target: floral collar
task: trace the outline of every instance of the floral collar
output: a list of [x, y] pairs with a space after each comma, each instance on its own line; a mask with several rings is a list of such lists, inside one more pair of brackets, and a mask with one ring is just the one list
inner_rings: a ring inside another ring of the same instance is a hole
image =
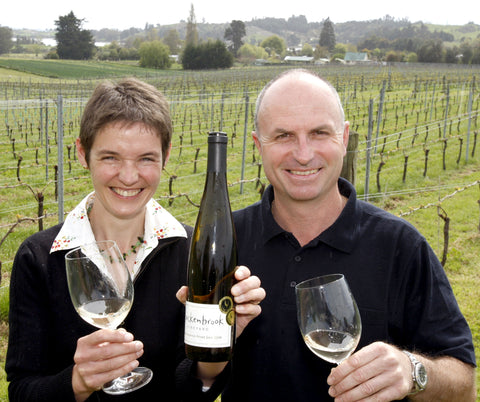
[[[184, 227], [165, 209], [157, 202], [153, 199], [150, 199], [146, 206], [145, 225], [143, 243], [137, 253], [136, 259], [133, 270], [136, 273], [142, 262], [158, 244], [158, 239], [173, 237], [187, 237]], [[61, 250], [68, 250], [95, 241], [87, 213], [87, 209], [92, 205], [95, 196], [94, 191], [88, 195], [68, 214], [60, 231], [53, 242], [50, 252], [51, 253]]]

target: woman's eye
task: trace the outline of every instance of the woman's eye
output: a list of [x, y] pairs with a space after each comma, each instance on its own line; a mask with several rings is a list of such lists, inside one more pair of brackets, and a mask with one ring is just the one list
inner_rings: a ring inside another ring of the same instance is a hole
[[158, 161], [155, 158], [151, 157], [143, 157], [141, 160], [141, 162], [146, 163], [153, 163]]

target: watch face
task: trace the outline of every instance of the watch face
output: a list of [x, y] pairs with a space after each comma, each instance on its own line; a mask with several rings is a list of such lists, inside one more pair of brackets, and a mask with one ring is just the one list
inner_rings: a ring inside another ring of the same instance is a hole
[[426, 386], [427, 382], [427, 375], [425, 367], [424, 368], [423, 364], [417, 364], [415, 368], [415, 374], [418, 385], [423, 389]]

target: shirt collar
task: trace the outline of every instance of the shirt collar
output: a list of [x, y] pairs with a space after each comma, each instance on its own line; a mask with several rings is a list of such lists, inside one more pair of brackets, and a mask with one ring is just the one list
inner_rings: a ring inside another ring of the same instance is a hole
[[[358, 216], [359, 208], [357, 202], [355, 187], [343, 178], [339, 178], [338, 184], [341, 195], [348, 198], [347, 202], [339, 217], [333, 224], [304, 247], [313, 247], [322, 242], [341, 251], [349, 253], [353, 249], [358, 231], [357, 229], [359, 220]], [[288, 233], [278, 225], [273, 216], [271, 209], [271, 205], [274, 199], [274, 193], [273, 188], [270, 184], [266, 189], [262, 197], [261, 204], [261, 211], [264, 224], [263, 227], [263, 240], [265, 244], [276, 235]]]
[[[144, 241], [137, 255], [137, 260], [134, 265], [139, 266], [147, 256], [158, 244], [159, 239], [174, 237], [188, 237], [182, 224], [177, 221], [171, 214], [153, 199], [150, 199], [146, 206], [146, 210], [144, 230]], [[50, 253], [61, 250], [67, 250], [95, 241], [88, 216], [87, 209], [94, 195], [94, 191], [88, 195], [68, 214], [60, 231], [53, 242]]]
[[274, 199], [274, 193], [272, 185], [268, 185], [262, 197], [261, 202], [261, 210], [263, 226], [263, 240], [265, 244], [274, 237], [278, 235], [287, 232], [280, 227], [274, 218], [271, 210], [271, 206]]
[[350, 253], [356, 244], [356, 239], [358, 235], [361, 209], [360, 208], [357, 201], [356, 191], [353, 185], [343, 178], [339, 178], [338, 184], [339, 190], [341, 195], [347, 198], [347, 202], [340, 215], [334, 223], [317, 237], [314, 241], [320, 241], [343, 252]]

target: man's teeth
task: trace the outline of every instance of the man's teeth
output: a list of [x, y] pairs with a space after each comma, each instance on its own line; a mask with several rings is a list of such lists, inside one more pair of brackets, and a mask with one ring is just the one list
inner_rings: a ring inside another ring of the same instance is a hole
[[305, 171], [297, 171], [291, 170], [290, 172], [293, 174], [298, 175], [302, 175], [304, 176], [314, 174], [319, 170], [317, 169], [311, 169], [313, 170]]
[[128, 190], [124, 190], [115, 188], [112, 190], [118, 194], [125, 197], [128, 197], [137, 195], [141, 190], [140, 189]]

